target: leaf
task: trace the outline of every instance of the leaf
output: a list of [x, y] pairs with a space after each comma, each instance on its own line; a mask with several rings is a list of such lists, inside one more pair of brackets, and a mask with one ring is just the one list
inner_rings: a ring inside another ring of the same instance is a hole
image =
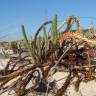
[[41, 50], [41, 39], [40, 35], [37, 39], [37, 44], [38, 50], [38, 54], [41, 58], [41, 53], [42, 55]]
[[24, 25], [21, 25], [22, 32], [23, 38], [24, 36], [25, 47], [26, 47], [29, 54], [32, 58], [33, 61], [35, 57], [34, 56], [32, 53], [32, 48], [30, 46], [26, 33]]
[[48, 39], [47, 33], [44, 25], [43, 28], [43, 36], [45, 44], [45, 54], [46, 52], [49, 48]]
[[55, 15], [53, 19], [52, 25], [51, 28], [51, 40], [53, 44], [56, 44], [57, 42], [57, 15]]

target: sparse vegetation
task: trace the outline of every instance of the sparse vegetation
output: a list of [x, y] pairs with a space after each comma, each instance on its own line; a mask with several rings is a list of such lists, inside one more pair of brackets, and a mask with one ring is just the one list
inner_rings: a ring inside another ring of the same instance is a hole
[[[95, 59], [96, 57], [96, 48], [91, 47], [90, 45], [96, 46], [96, 38], [94, 39], [90, 38], [82, 33], [80, 29], [80, 25], [78, 20], [77, 18], [73, 16], [69, 16], [66, 20], [66, 22], [63, 22], [58, 28], [57, 15], [53, 17], [53, 19], [52, 21], [48, 21], [42, 24], [35, 34], [34, 38], [31, 42], [28, 40], [24, 25], [21, 26], [22, 32], [24, 38], [24, 42], [25, 48], [23, 51], [22, 47], [18, 57], [14, 57], [10, 58], [9, 62], [3, 70], [0, 70], [0, 76], [1, 74], [0, 81], [0, 94], [1, 94], [7, 91], [14, 91], [16, 96], [24, 96], [29, 93], [30, 93], [30, 91], [35, 94], [37, 93], [41, 93], [41, 94], [45, 93], [46, 96], [52, 93], [52, 96], [62, 96], [66, 91], [68, 87], [74, 78], [78, 78], [75, 84], [75, 88], [77, 92], [79, 90], [79, 86], [81, 82], [88, 82], [88, 81], [96, 79], [96, 71], [95, 73], [96, 63]], [[61, 66], [63, 66], [63, 70], [61, 70], [70, 73], [65, 81], [65, 83], [61, 86], [60, 90], [56, 88], [56, 83], [54, 80], [51, 82], [47, 80], [52, 77], [52, 75], [56, 73]], [[65, 23], [67, 25], [66, 29], [62, 32], [60, 30], [64, 27]], [[76, 24], [76, 30], [72, 30], [72, 24]], [[50, 27], [48, 31], [47, 26]], [[44, 34], [40, 34], [41, 31]], [[42, 88], [42, 84], [43, 86], [45, 88]], [[17, 48], [13, 46], [16, 46], [11, 45], [15, 48]]]

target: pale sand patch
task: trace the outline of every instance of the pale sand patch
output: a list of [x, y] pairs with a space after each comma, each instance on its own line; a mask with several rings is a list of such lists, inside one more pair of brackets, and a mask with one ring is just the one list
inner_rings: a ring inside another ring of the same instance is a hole
[[0, 59], [0, 69], [3, 69], [6, 65], [9, 60], [10, 59]]

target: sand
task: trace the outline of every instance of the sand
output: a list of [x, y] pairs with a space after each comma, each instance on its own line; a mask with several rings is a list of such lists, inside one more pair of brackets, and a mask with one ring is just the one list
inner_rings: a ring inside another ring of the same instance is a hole
[[[72, 82], [72, 84], [68, 87], [67, 92], [66, 91], [67, 96], [96, 96], [96, 84], [95, 80], [89, 82], [87, 83], [83, 83], [83, 81], [80, 85], [79, 91], [77, 93], [74, 89], [74, 82]], [[54, 74], [53, 79], [54, 79], [58, 82], [57, 83], [58, 88], [60, 88], [64, 82], [66, 78], [66, 77], [68, 74], [69, 73], [61, 72], [56, 72], [58, 73]], [[5, 65], [8, 61], [8, 59], [0, 59], [0, 68], [4, 68], [1, 66], [5, 66]], [[0, 96], [8, 96], [8, 94], [8, 92], [5, 93], [1, 95]], [[13, 95], [9, 95], [10, 96], [15, 96]], [[63, 80], [60, 80], [61, 79]]]

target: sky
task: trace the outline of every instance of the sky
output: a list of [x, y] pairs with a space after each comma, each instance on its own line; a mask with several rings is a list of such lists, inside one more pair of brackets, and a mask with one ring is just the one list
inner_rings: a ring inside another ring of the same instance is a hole
[[[96, 21], [96, 11], [95, 13], [96, 7], [96, 0], [0, 0], [0, 41], [3, 40], [14, 40], [21, 39], [22, 37], [21, 30], [21, 26], [22, 24], [25, 25], [25, 26], [27, 33], [28, 36], [32, 36], [33, 37], [36, 31], [43, 22], [47, 20], [52, 20], [52, 19], [56, 13], [58, 16], [58, 21], [61, 22], [65, 19], [67, 18], [67, 16], [73, 15], [79, 17], [80, 23], [82, 28], [83, 27], [87, 27], [91, 24], [90, 22], [92, 21], [95, 27]], [[84, 18], [86, 17], [91, 17], [89, 18]]]

